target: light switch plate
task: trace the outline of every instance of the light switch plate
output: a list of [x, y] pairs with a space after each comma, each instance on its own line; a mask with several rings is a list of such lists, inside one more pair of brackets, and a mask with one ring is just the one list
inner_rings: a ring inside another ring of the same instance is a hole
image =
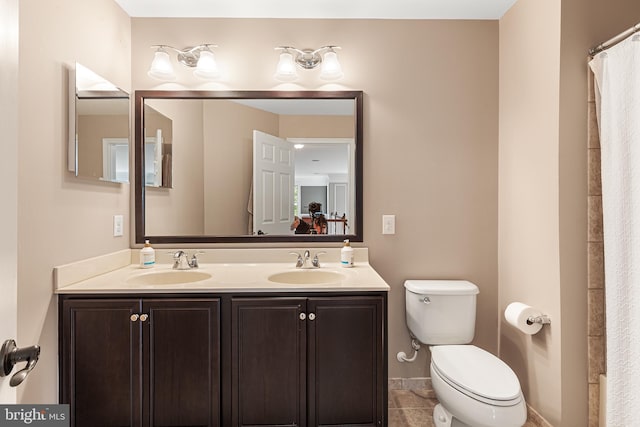
[[123, 236], [123, 215], [114, 215], [113, 220], [113, 235], [114, 237]]
[[383, 215], [382, 218], [382, 223], [383, 225], [382, 230], [382, 234], [395, 234], [395, 215]]

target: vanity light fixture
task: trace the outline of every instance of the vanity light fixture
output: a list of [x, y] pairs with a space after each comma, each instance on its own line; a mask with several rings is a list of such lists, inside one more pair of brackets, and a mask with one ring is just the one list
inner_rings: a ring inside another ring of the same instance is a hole
[[218, 46], [211, 44], [203, 44], [193, 47], [188, 47], [181, 50], [167, 45], [156, 45], [152, 46], [156, 51], [148, 73], [150, 77], [163, 81], [172, 81], [176, 80], [176, 76], [167, 49], [171, 50], [177, 53], [177, 60], [182, 64], [189, 67], [195, 68], [194, 73], [195, 76], [204, 80], [214, 80], [220, 78], [220, 73], [211, 48]]
[[307, 70], [316, 68], [318, 65], [322, 65], [319, 77], [324, 80], [337, 80], [343, 77], [343, 73], [335, 51], [340, 46], [327, 45], [314, 50], [308, 49], [301, 50], [290, 46], [281, 46], [274, 48], [281, 51], [280, 58], [276, 68], [275, 79], [284, 82], [290, 82], [298, 79], [297, 66]]

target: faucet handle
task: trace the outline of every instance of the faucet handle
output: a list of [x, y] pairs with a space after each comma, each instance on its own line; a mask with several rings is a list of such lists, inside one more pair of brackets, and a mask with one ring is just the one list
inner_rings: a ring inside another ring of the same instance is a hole
[[204, 254], [204, 252], [202, 251], [196, 251], [192, 256], [190, 261], [189, 262], [189, 266], [192, 268], [198, 268], [199, 266], [197, 255]]
[[182, 250], [178, 250], [173, 254], [174, 264], [172, 268], [174, 269], [181, 270], [185, 270], [190, 268], [189, 260], [188, 259], [187, 254], [186, 252]]
[[318, 256], [321, 255], [326, 254], [326, 251], [321, 251], [316, 253], [312, 261], [312, 263], [313, 267], [318, 268], [320, 267], [320, 262]]
[[172, 254], [173, 254], [173, 258], [177, 260], [178, 259], [183, 256], [184, 256], [188, 255], [182, 250], [177, 250], [179, 251], [174, 251], [168, 252]]
[[304, 264], [304, 260], [302, 255], [300, 253], [296, 252], [289, 252], [289, 254], [297, 256], [297, 259], [295, 267], [297, 268], [301, 268]]

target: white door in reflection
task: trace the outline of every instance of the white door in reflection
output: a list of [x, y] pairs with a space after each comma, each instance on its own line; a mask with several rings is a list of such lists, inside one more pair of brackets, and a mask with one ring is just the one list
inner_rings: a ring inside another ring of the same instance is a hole
[[129, 182], [129, 146], [127, 138], [103, 138], [103, 174], [101, 179], [107, 181], [127, 183]]
[[290, 227], [293, 220], [294, 202], [293, 204], [295, 168], [293, 144], [285, 140], [266, 133], [254, 130], [253, 137], [253, 234], [265, 234], [284, 235], [291, 234]]

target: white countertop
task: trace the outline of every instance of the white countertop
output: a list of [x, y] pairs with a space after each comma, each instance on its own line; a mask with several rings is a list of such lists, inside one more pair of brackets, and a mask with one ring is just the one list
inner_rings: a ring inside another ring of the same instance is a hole
[[[175, 271], [166, 256], [160, 259], [161, 263], [149, 269], [140, 268], [138, 264], [133, 264], [105, 267], [103, 256], [55, 268], [55, 293], [60, 294], [185, 293], [231, 293], [254, 292], [342, 292], [389, 291], [389, 286], [367, 262], [368, 254], [365, 249], [356, 259], [356, 265], [351, 268], [342, 268], [334, 253], [329, 253], [327, 262], [322, 262], [320, 269], [309, 269], [310, 272], [333, 272], [340, 275], [338, 280], [331, 280], [326, 283], [300, 284], [290, 284], [271, 281], [268, 276], [278, 273], [302, 271], [294, 267], [295, 259], [287, 253], [289, 261], [285, 262], [245, 262], [241, 257], [235, 262], [200, 262], [199, 268], [184, 271], [195, 271], [211, 274], [209, 279], [188, 283], [158, 284], [132, 284], [128, 280], [144, 275]], [[206, 253], [202, 257], [203, 261], [213, 258]], [[122, 252], [117, 254], [120, 259], [127, 258]], [[130, 257], [137, 258], [137, 252]], [[82, 270], [83, 274], [78, 274], [77, 270]]]

